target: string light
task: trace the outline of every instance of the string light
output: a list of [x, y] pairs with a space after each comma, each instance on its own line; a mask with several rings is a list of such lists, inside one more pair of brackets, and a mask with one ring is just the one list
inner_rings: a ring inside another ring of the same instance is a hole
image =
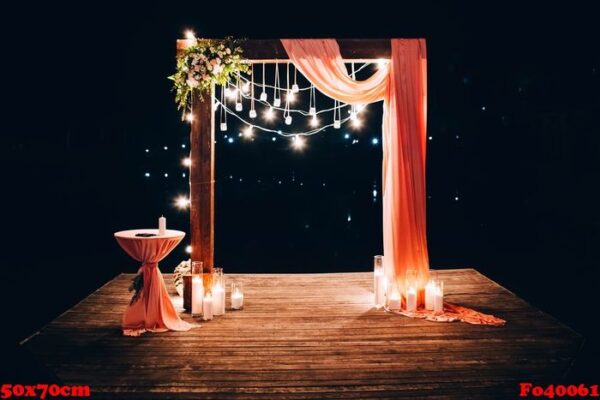
[[238, 112], [243, 110], [242, 99], [242, 90], [240, 90], [240, 74], [238, 70], [237, 77], [237, 87], [236, 94], [237, 92], [235, 109]]
[[[225, 107], [221, 107], [219, 111], [220, 111], [220, 130], [223, 131], [227, 131], [227, 113], [225, 109]], [[226, 89], [221, 90], [221, 103], [225, 105], [225, 92], [226, 92], [228, 88], [224, 88]]]
[[252, 126], [248, 126], [243, 130], [242, 134], [246, 139], [250, 139], [253, 138], [253, 131]]
[[190, 167], [192, 164], [191, 158], [189, 157], [187, 157], [182, 160], [182, 164], [187, 167]]
[[311, 119], [311, 120], [310, 124], [313, 128], [318, 126], [319, 125], [319, 121], [316, 115], [313, 115]]
[[196, 39], [195, 34], [192, 30], [186, 30], [185, 33], [185, 38], [189, 40], [193, 40]]
[[315, 117], [317, 113], [316, 108], [316, 94], [314, 85], [311, 85], [310, 91], [309, 102], [309, 110], [308, 114], [313, 116], [314, 117]]
[[185, 252], [189, 254], [193, 253], [192, 252], [192, 247], [191, 245], [187, 245], [185, 249]]
[[192, 113], [191, 112], [186, 115], [186, 120], [190, 123], [192, 123], [194, 119], [194, 117]]
[[296, 135], [292, 138], [292, 147], [296, 150], [301, 150], [305, 147], [306, 143], [306, 140], [302, 136]]
[[176, 207], [183, 210], [188, 208], [190, 204], [190, 200], [185, 196], [184, 195], [180, 195], [175, 199], [174, 203]]
[[341, 108], [338, 107], [338, 101], [334, 99], [334, 121], [333, 125], [334, 129], [340, 129], [341, 125], [341, 114], [338, 114], [338, 112], [341, 113]]
[[249, 113], [249, 117], [252, 119], [256, 118], [257, 114], [255, 108], [254, 86], [254, 69], [255, 68], [251, 67], [251, 80], [252, 78], [251, 85], [251, 94], [250, 92], [251, 100], [251, 108]]
[[273, 107], [269, 107], [265, 113], [265, 118], [270, 121], [271, 120], [274, 118], [274, 112]]
[[297, 69], [298, 68], [294, 67], [294, 82], [292, 86], [292, 93], [298, 93], [299, 91], [299, 86], [297, 83]]

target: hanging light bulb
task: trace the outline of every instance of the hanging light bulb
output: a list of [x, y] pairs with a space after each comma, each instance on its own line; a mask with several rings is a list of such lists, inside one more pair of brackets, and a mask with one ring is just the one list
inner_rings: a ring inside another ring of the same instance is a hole
[[251, 91], [250, 89], [251, 104], [250, 108], [249, 117], [252, 119], [256, 118], [257, 114], [255, 108], [254, 84], [254, 69], [252, 65], [250, 72], [251, 76]]
[[192, 247], [191, 245], [187, 245], [185, 249], [186, 253], [191, 254], [192, 252]]
[[295, 101], [295, 95], [293, 91], [294, 90], [288, 90], [286, 97], [286, 100], [292, 103]]
[[354, 128], [358, 128], [360, 127], [362, 123], [361, 123], [360, 119], [356, 118], [357, 119], [352, 120], [352, 125]]
[[309, 115], [314, 116], [316, 116], [316, 108], [314, 107], [310, 107], [309, 110]]
[[363, 111], [364, 109], [365, 111], [366, 105], [364, 104], [357, 104], [356, 107], [356, 111], [359, 113]]
[[260, 100], [263, 101], [267, 101], [266, 85], [265, 74], [266, 65], [267, 64], [263, 63], [262, 74], [262, 91], [260, 95]]
[[186, 30], [185, 33], [185, 38], [191, 40], [196, 39], [194, 32], [191, 30]]
[[279, 98], [275, 98], [274, 101], [274, 106], [276, 107], [280, 107], [281, 105], [281, 99]]
[[250, 83], [246, 81], [243, 85], [242, 88], [243, 93], [248, 93], [250, 90]]
[[299, 91], [299, 87], [297, 83], [297, 68], [295, 68], [294, 71], [294, 82], [292, 86], [292, 92], [294, 93], [298, 93]]
[[350, 114], [350, 120], [352, 121], [356, 121], [357, 119], [357, 113], [355, 111], [351, 111]]
[[249, 111], [249, 117], [253, 119], [256, 118], [257, 114], [256, 110], [253, 109]]
[[306, 141], [302, 136], [296, 135], [295, 135], [292, 140], [292, 145], [295, 150], [301, 150], [305, 147]]
[[336, 129], [340, 129], [341, 125], [341, 122], [339, 120], [335, 120], [333, 126]]
[[240, 102], [236, 102], [235, 109], [237, 111], [241, 111], [243, 110], [243, 106], [241, 102], [240, 100]]
[[222, 122], [220, 125], [220, 130], [223, 131], [227, 131], [227, 124], [226, 122]]
[[275, 80], [274, 84], [273, 93], [274, 100], [273, 105], [276, 107], [280, 107], [281, 103], [280, 94], [280, 88], [279, 67], [278, 63], [276, 63], [275, 66]]
[[191, 158], [189, 157], [187, 157], [182, 160], [182, 164], [187, 167], [190, 167], [192, 164]]
[[318, 119], [316, 115], [313, 115], [311, 119], [310, 125], [312, 126], [310, 127], [316, 127], [320, 124], [319, 123]]
[[245, 128], [242, 133], [244, 138], [249, 139], [251, 139], [253, 136], [253, 131], [252, 126], [249, 126]]
[[289, 116], [286, 116], [285, 120], [285, 124], [287, 125], [291, 125], [292, 121], [292, 119], [291, 115], [287, 115]]
[[273, 107], [269, 107], [267, 111], [266, 111], [264, 115], [267, 120], [272, 120], [274, 117], [274, 112]]
[[339, 104], [337, 100], [334, 100], [334, 123], [333, 125], [334, 129], [340, 129], [341, 125], [341, 107], [339, 107]]
[[193, 114], [191, 112], [186, 115], [186, 119], [189, 123], [193, 122], [194, 118]]

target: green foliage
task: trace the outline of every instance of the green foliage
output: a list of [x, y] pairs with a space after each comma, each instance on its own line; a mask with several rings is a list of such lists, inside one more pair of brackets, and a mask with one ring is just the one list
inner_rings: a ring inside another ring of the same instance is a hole
[[221, 40], [211, 39], [196, 39], [195, 44], [184, 50], [182, 54], [177, 57], [177, 66], [175, 74], [168, 78], [174, 82], [175, 99], [178, 109], [184, 112], [188, 101], [197, 92], [203, 100], [204, 94], [209, 94], [213, 84], [220, 85], [226, 84], [232, 75], [242, 72], [248, 72], [249, 64], [243, 62], [242, 56], [243, 52], [239, 41], [229, 37]]
[[139, 298], [144, 285], [143, 274], [144, 273], [140, 273], [135, 276], [132, 280], [130, 285], [128, 289], [130, 291], [128, 292], [135, 291], [133, 296], [130, 302], [130, 305], [134, 304]]

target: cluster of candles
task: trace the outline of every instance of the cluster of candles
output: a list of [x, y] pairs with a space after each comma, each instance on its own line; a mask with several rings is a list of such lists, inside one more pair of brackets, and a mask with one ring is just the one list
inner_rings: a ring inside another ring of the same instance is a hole
[[[376, 308], [384, 307], [389, 310], [397, 311], [402, 309], [402, 295], [396, 278], [387, 279], [383, 265], [383, 256], [379, 255], [374, 257], [374, 304]], [[444, 282], [431, 277], [425, 286], [425, 302], [424, 306], [425, 310], [441, 314], [444, 310]], [[411, 312], [416, 312], [418, 308], [418, 291], [416, 273], [414, 269], [408, 269], [406, 274], [404, 300], [404, 311]]]
[[[212, 273], [203, 274], [203, 262], [192, 262], [191, 267], [191, 272], [190, 309], [192, 316], [201, 316], [203, 320], [212, 320], [214, 316], [224, 315], [226, 311], [226, 293], [223, 272], [223, 268], [213, 268]], [[230, 310], [241, 310], [243, 306], [244, 295], [242, 282], [231, 282], [230, 305]], [[184, 278], [184, 286], [186, 281]]]

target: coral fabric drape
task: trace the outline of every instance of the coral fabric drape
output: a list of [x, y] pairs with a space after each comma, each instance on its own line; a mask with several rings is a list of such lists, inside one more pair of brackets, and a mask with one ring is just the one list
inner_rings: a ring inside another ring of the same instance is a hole
[[384, 264], [387, 275], [396, 274], [402, 286], [407, 268], [415, 268], [420, 287], [424, 287], [428, 274], [429, 267], [426, 238], [425, 186], [426, 130], [426, 47], [424, 39], [391, 39], [391, 61], [364, 81], [353, 80], [348, 74], [336, 41], [332, 39], [281, 39], [290, 58], [299, 71], [324, 94], [343, 102], [351, 104], [364, 104], [383, 100], [383, 211]]
[[[426, 190], [425, 183], [427, 100], [427, 82], [426, 45], [424, 39], [391, 39], [391, 61], [366, 80], [356, 81], [349, 76], [336, 41], [331, 39], [281, 39], [286, 52], [298, 70], [319, 90], [330, 97], [349, 104], [363, 104], [383, 100], [383, 198], [384, 267], [388, 276], [395, 275], [401, 290], [404, 290], [406, 269], [415, 269], [418, 288], [424, 288], [429, 274], [429, 265], [426, 235]], [[460, 320], [475, 324], [503, 325], [504, 320], [466, 308], [445, 303], [443, 316], [420, 309], [418, 313], [409, 313], [408, 316], [440, 321]], [[420, 302], [423, 303], [423, 290], [420, 290]]]
[[191, 325], [180, 318], [172, 303], [161, 273], [158, 267], [158, 262], [168, 255], [183, 239], [184, 235], [170, 235], [145, 238], [141, 237], [135, 237], [134, 231], [126, 231], [115, 234], [115, 238], [121, 247], [133, 258], [142, 263], [141, 267], [138, 272], [143, 274], [143, 288], [138, 299], [127, 307], [122, 322], [123, 333], [128, 336], [137, 336], [146, 331], [153, 332], [164, 332], [169, 330], [184, 331], [191, 329]]

